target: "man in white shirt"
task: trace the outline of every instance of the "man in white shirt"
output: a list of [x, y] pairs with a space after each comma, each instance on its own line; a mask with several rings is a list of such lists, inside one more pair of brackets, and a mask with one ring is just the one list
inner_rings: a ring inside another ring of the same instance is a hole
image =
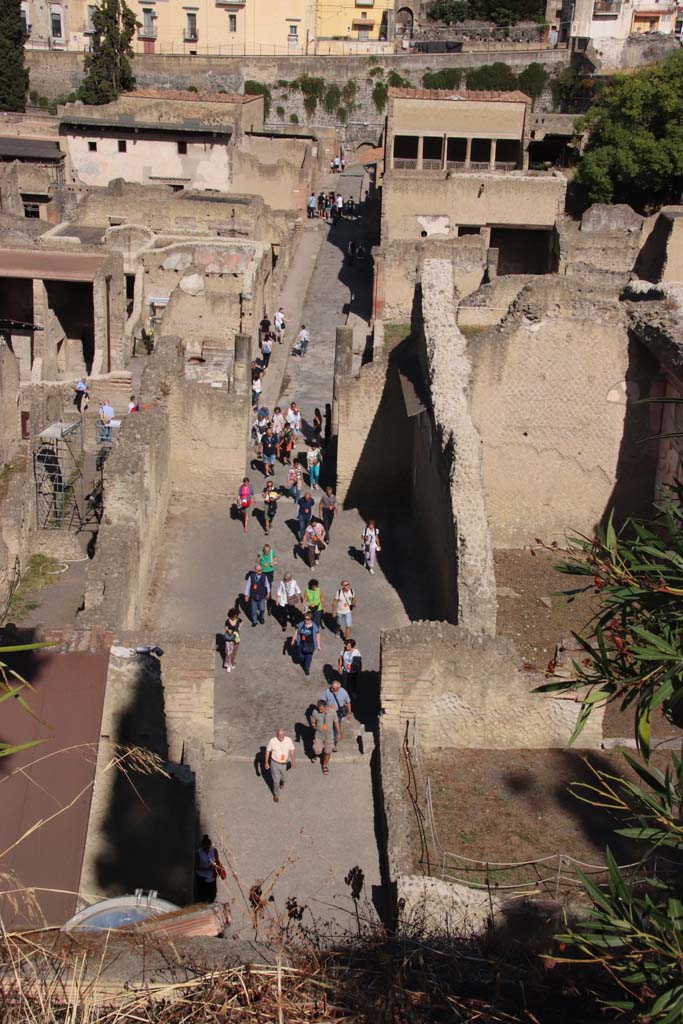
[[284, 310], [281, 306], [274, 315], [274, 322], [276, 338], [279, 343], [282, 343], [285, 329], [285, 325]]
[[310, 336], [304, 323], [302, 326], [297, 338], [297, 349], [301, 357], [305, 356], [310, 340]]
[[279, 802], [279, 791], [284, 789], [288, 762], [291, 762], [291, 769], [296, 768], [295, 749], [292, 739], [285, 734], [284, 728], [280, 728], [274, 737], [270, 739], [266, 749], [265, 760], [265, 770], [270, 771], [273, 787], [273, 802]]

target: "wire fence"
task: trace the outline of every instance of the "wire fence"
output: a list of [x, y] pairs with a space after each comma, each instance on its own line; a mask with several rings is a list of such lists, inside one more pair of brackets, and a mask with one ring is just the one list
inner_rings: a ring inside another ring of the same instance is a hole
[[[419, 862], [427, 874], [476, 889], [516, 896], [544, 895], [559, 899], [580, 893], [583, 889], [582, 875], [597, 885], [605, 884], [609, 875], [607, 865], [585, 862], [562, 851], [523, 861], [505, 862], [475, 859], [444, 849], [440, 841], [433, 807], [431, 781], [424, 768], [415, 720], [406, 724], [403, 747], [408, 779], [407, 791], [415, 814], [420, 853]], [[621, 872], [632, 879], [645, 869], [648, 877], [657, 876], [675, 870], [680, 871], [681, 865], [660, 855], [618, 865]]]

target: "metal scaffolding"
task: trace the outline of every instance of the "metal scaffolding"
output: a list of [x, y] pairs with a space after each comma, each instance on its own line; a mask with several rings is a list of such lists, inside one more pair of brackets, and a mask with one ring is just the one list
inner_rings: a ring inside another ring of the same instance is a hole
[[79, 530], [83, 522], [83, 454], [81, 422], [67, 423], [57, 421], [33, 437], [33, 463], [36, 492], [36, 516], [38, 529], [52, 529]]

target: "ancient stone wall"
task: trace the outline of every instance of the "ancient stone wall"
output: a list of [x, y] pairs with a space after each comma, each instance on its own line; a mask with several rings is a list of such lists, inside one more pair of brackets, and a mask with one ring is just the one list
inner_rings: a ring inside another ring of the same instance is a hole
[[459, 328], [465, 333], [472, 330], [477, 330], [497, 324], [502, 320], [524, 287], [534, 281], [529, 275], [505, 275], [483, 285], [476, 291], [462, 299], [458, 305], [457, 320]]
[[487, 264], [487, 246], [484, 238], [476, 234], [459, 238], [444, 238], [437, 236], [414, 240], [395, 240], [382, 246], [381, 255], [383, 262], [383, 319], [388, 322], [403, 322], [411, 318], [416, 285], [419, 281], [421, 260], [430, 255], [435, 255], [449, 259], [452, 265], [454, 289], [458, 296], [467, 296], [479, 288], [485, 276]]
[[88, 625], [99, 623], [115, 629], [132, 628], [138, 625], [151, 580], [171, 491], [171, 436], [166, 398], [179, 374], [181, 365], [179, 340], [167, 338], [157, 344], [144, 373], [141, 391], [144, 410], [123, 420], [116, 443], [106, 463], [105, 484], [105, 516], [100, 526], [95, 555], [87, 568], [84, 609], [79, 616], [79, 624]]
[[[395, 69], [402, 75], [412, 74], [416, 85], [424, 71], [452, 67], [470, 68], [498, 61], [505, 61], [520, 69], [537, 59], [552, 67], [565, 66], [570, 58], [565, 49], [529, 50], [513, 48], [479, 53], [434, 54], [402, 53], [392, 55], [348, 56], [267, 57], [203, 55], [184, 56], [146, 55], [137, 57], [133, 65], [138, 87], [166, 87], [184, 89], [191, 85], [203, 91], [239, 92], [248, 79], [272, 84], [278, 80], [292, 79], [304, 74], [326, 78], [330, 82], [338, 82], [342, 75], [360, 82], [365, 81], [369, 67], [380, 66], [387, 71]], [[51, 98], [73, 91], [81, 81], [84, 55], [72, 52], [26, 50], [26, 58], [31, 78], [31, 88]]]
[[18, 448], [21, 433], [18, 404], [19, 384], [19, 361], [4, 340], [0, 337], [0, 469], [14, 457]]
[[650, 435], [647, 408], [633, 403], [649, 394], [658, 369], [642, 347], [629, 340], [627, 319], [615, 296], [570, 278], [534, 278], [523, 290], [500, 326], [474, 334], [466, 346], [472, 365], [471, 414], [482, 441], [483, 469], [487, 511], [495, 547], [522, 547], [536, 539], [563, 541], [567, 530], [590, 534], [609, 508], [615, 506], [619, 514], [646, 513], [652, 496], [655, 451], [642, 441]]
[[[580, 709], [580, 701], [561, 700], [532, 692], [545, 681], [542, 674], [523, 672], [514, 646], [510, 641], [473, 635], [465, 629], [446, 623], [422, 622], [403, 628], [383, 632], [381, 638], [381, 702], [384, 725], [402, 729], [408, 721], [415, 724], [421, 748], [426, 752], [451, 749], [504, 749], [565, 747], [575, 725]], [[593, 713], [581, 734], [581, 743], [587, 750], [600, 748], [602, 741], [602, 714]]]
[[[467, 394], [470, 385], [471, 367], [465, 339], [458, 328], [455, 317], [456, 303], [451, 262], [428, 258], [423, 261], [421, 276], [421, 330], [424, 340], [432, 412], [421, 413], [420, 418], [430, 416], [430, 425], [424, 424], [416, 444], [415, 467], [418, 473], [427, 471], [427, 466], [435, 461], [440, 491], [450, 491], [450, 515], [445, 511], [436, 516], [429, 478], [413, 489], [413, 497], [418, 520], [425, 523], [424, 539], [439, 599], [437, 606], [441, 613], [458, 622], [473, 632], [495, 633], [496, 601], [492, 546], [489, 531], [482, 476], [482, 443], [469, 409]], [[448, 510], [449, 504], [445, 493], [441, 506]], [[452, 550], [456, 561], [443, 555]]]
[[665, 207], [660, 212], [635, 262], [634, 271], [642, 279], [653, 282], [683, 281], [683, 207]]
[[223, 494], [226, 500], [226, 514], [244, 474], [244, 455], [248, 437], [250, 406], [250, 394], [231, 393], [205, 385], [181, 379], [174, 385], [169, 407], [172, 440], [170, 469], [173, 490], [195, 496]]
[[438, 233], [452, 237], [457, 226], [483, 226], [490, 225], [551, 229], [564, 209], [567, 181], [560, 172], [497, 172], [449, 174], [440, 172], [394, 172], [384, 185], [382, 209], [382, 244], [397, 239], [420, 239], [428, 229], [423, 220], [430, 217], [439, 218], [443, 222]]

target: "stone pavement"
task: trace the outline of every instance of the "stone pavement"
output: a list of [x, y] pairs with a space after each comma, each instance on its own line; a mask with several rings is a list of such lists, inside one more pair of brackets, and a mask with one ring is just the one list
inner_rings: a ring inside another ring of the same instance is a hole
[[[244, 617], [236, 672], [225, 674], [217, 657], [215, 704], [215, 758], [201, 773], [201, 825], [223, 849], [243, 887], [274, 876], [288, 862], [275, 887], [275, 906], [282, 910], [288, 896], [308, 904], [317, 918], [330, 919], [333, 930], [346, 928], [353, 908], [343, 878], [357, 864], [365, 873], [367, 898], [380, 883], [372, 768], [379, 679], [379, 631], [428, 616], [427, 581], [416, 555], [413, 530], [397, 508], [376, 509], [384, 546], [378, 571], [373, 578], [362, 568], [361, 537], [364, 524], [355, 509], [340, 513], [333, 526], [331, 544], [313, 573], [297, 554], [295, 505], [283, 497], [270, 537], [265, 538], [260, 519], [253, 517], [246, 535], [230, 515], [233, 494], [197, 505], [175, 498], [170, 509], [146, 623], [165, 632], [221, 631], [226, 612], [244, 587], [244, 578], [266, 539], [276, 549], [279, 561], [275, 584], [285, 571], [292, 571], [303, 590], [311, 575], [319, 578], [328, 610], [341, 579], [348, 576], [358, 600], [353, 633], [363, 657], [363, 676], [354, 721], [345, 725], [344, 737], [326, 778], [307, 756], [309, 736], [305, 712], [334, 677], [342, 642], [327, 629], [322, 634], [322, 652], [315, 654], [309, 679], [284, 649], [285, 634], [273, 617], [254, 629]], [[306, 358], [290, 357], [279, 402], [283, 409], [295, 398], [309, 423], [314, 409], [332, 401], [335, 332], [352, 308], [367, 311], [370, 293], [369, 264], [352, 269], [342, 266], [346, 240], [363, 229], [362, 222], [343, 222], [335, 228], [310, 226], [309, 231], [324, 232], [301, 316], [312, 337]], [[280, 803], [276, 805], [258, 766], [264, 746], [280, 725], [295, 739], [298, 759]], [[228, 887], [234, 900], [232, 934], [251, 935], [248, 915], [234, 878], [228, 877]], [[247, 470], [258, 496], [264, 481], [258, 462]], [[275, 485], [285, 484], [286, 470], [276, 467]], [[335, 467], [323, 465], [322, 484]]]

